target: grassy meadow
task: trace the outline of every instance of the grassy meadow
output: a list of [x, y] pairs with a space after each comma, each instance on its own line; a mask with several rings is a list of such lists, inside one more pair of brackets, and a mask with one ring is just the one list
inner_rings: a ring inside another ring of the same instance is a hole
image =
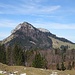
[[[4, 71], [5, 70], [8, 72], [14, 73], [12, 72], [18, 71], [17, 75], [20, 75], [20, 73], [26, 73], [28, 75], [49, 75], [53, 72], [58, 72], [58, 75], [66, 75], [70, 74], [71, 75], [75, 75], [75, 70], [67, 70], [63, 71], [53, 70], [46, 69], [36, 68], [31, 67], [17, 66], [8, 66], [0, 63], [0, 70]], [[2, 75], [1, 73], [0, 75]], [[6, 73], [5, 75], [7, 75]]]

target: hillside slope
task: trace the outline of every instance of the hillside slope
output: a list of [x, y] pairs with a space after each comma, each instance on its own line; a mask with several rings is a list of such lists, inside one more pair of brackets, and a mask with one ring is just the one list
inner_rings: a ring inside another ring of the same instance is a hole
[[60, 48], [62, 45], [67, 46], [68, 46], [68, 49], [75, 49], [75, 44], [70, 43], [61, 41], [61, 40], [56, 39], [49, 36], [49, 37], [52, 41], [53, 43], [52, 44], [53, 48]]
[[39, 28], [37, 28], [41, 31], [52, 40], [52, 47], [55, 48], [60, 48], [62, 45], [67, 46], [68, 46], [68, 49], [73, 49], [74, 48], [75, 50], [75, 43], [71, 42], [71, 41], [64, 38], [58, 37], [54, 34], [53, 34], [49, 31], [47, 29]]

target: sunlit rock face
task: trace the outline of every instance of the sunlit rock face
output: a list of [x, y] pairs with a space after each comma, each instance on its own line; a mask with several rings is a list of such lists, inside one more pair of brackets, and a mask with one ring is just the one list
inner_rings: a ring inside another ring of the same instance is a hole
[[[34, 26], [27, 22], [24, 22], [20, 24], [12, 31], [12, 33], [9, 37], [5, 39], [3, 43], [5, 43], [7, 45], [14, 45], [14, 43], [16, 43], [21, 44], [19, 45], [23, 47], [23, 49], [31, 49], [35, 48], [44, 49], [48, 49], [52, 48], [52, 40], [47, 36], [46, 35], [44, 32], [49, 32], [49, 31], [45, 29], [39, 30], [39, 29], [34, 27]], [[43, 30], [43, 31], [42, 32], [42, 30]], [[12, 36], [12, 37], [11, 38], [11, 36]], [[9, 40], [8, 41], [8, 39], [9, 39]]]

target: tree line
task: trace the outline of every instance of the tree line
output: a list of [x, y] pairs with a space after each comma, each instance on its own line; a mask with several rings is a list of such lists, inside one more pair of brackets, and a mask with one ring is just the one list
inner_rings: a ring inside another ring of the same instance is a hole
[[[70, 56], [66, 54], [68, 49], [68, 46], [61, 45], [60, 49], [59, 48], [55, 49], [55, 54], [58, 54], [58, 50], [60, 50], [61, 57], [62, 58], [60, 63], [57, 63], [56, 65], [56, 69], [59, 70], [63, 70], [63, 71], [67, 69], [67, 70], [71, 70], [74, 69], [75, 65], [75, 57], [74, 59], [75, 55], [74, 57], [75, 50], [73, 48], [70, 52], [71, 56]], [[66, 56], [71, 57], [71, 61], [69, 58], [69, 60], [66, 64]], [[67, 63], [67, 67], [66, 65]]]
[[[9, 46], [8, 45], [7, 50], [4, 45], [0, 45], [0, 62], [8, 65], [18, 65], [19, 66], [24, 65], [22, 66], [27, 66], [26, 62], [27, 64], [29, 60], [30, 60], [34, 50], [26, 50], [28, 51], [22, 50], [22, 49], [19, 45], [15, 44], [13, 47]], [[45, 68], [47, 64], [45, 57], [42, 56], [39, 52], [35, 51], [36, 52], [34, 57], [33, 58], [31, 66], [35, 67], [36, 68]]]
[[[4, 45], [0, 45], [0, 62], [8, 65], [15, 65], [22, 66], [20, 65], [27, 66], [31, 66], [37, 68], [48, 68], [47, 65], [48, 67], [48, 63], [45, 57], [46, 56], [44, 56], [38, 51], [34, 49], [32, 50], [24, 50], [17, 44], [16, 44], [12, 47], [13, 46], [8, 46], [6, 49]], [[58, 49], [54, 49], [55, 51], [55, 55], [61, 55], [61, 62], [56, 63], [56, 69], [59, 70], [63, 70], [63, 71], [67, 69], [70, 70], [74, 68], [75, 67], [74, 52], [74, 50], [71, 50], [73, 56], [72, 60], [73, 58], [74, 61], [69, 61], [67, 62], [67, 66], [65, 66], [66, 64], [65, 65], [66, 58], [65, 60], [67, 49], [67, 47], [65, 46], [61, 46], [61, 50], [57, 48]]]

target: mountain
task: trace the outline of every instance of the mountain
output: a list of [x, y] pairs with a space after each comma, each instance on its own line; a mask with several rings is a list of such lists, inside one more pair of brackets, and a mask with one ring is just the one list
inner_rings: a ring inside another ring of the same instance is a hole
[[41, 28], [37, 28], [44, 33], [45, 33], [45, 35], [49, 37], [52, 41], [52, 44], [53, 48], [60, 48], [62, 45], [67, 46], [68, 46], [69, 49], [73, 49], [74, 48], [75, 50], [75, 43], [74, 43], [69, 40], [64, 38], [58, 37], [54, 34], [52, 34], [49, 30]]
[[[64, 38], [57, 37], [56, 35], [52, 34], [49, 30], [41, 28], [37, 28], [32, 25], [31, 24], [27, 22], [22, 22], [24, 23], [19, 24], [12, 32], [10, 36], [9, 36], [5, 39], [0, 42], [2, 44], [4, 44], [0, 46], [0, 57], [3, 57], [1, 58], [0, 58], [0, 62], [1, 62], [5, 64], [6, 63], [8, 65], [21, 65], [19, 66], [24, 65], [29, 67], [31, 66], [39, 68], [46, 68], [53, 69], [57, 69], [57, 65], [61, 66], [59, 67], [63, 66], [60, 64], [64, 64], [67, 70], [67, 68], [72, 64], [70, 63], [75, 63], [75, 44], [72, 42]], [[38, 64], [39, 61], [39, 66]], [[69, 63], [71, 64], [68, 64]], [[40, 65], [41, 64], [43, 65]]]
[[20, 45], [23, 49], [29, 49], [27, 50], [32, 49], [36, 49], [34, 48], [41, 49], [49, 49], [54, 47], [55, 48], [60, 48], [61, 45], [65, 45], [69, 47], [70, 49], [71, 47], [74, 48], [74, 43], [64, 38], [60, 38], [50, 32], [49, 30], [41, 28], [35, 28], [34, 26], [27, 22], [24, 22], [20, 24], [13, 30], [11, 35], [2, 41], [2, 44], [5, 44], [7, 46], [11, 45], [12, 46], [16, 43]]
[[4, 39], [2, 43], [6, 45], [6, 46], [11, 45], [15, 45], [13, 44], [18, 43], [20, 45], [22, 45], [20, 46], [24, 49], [41, 48], [39, 49], [48, 49], [49, 47], [49, 50], [52, 46], [52, 40], [48, 37], [42, 32], [27, 22], [24, 22], [20, 24], [13, 30], [11, 35], [5, 39]]
[[74, 44], [74, 43], [64, 38], [57, 37], [57, 36], [51, 33], [50, 32], [49, 30], [41, 28], [38, 28], [38, 29], [46, 34], [46, 35], [59, 40], [64, 42], [68, 42], [69, 43]]

